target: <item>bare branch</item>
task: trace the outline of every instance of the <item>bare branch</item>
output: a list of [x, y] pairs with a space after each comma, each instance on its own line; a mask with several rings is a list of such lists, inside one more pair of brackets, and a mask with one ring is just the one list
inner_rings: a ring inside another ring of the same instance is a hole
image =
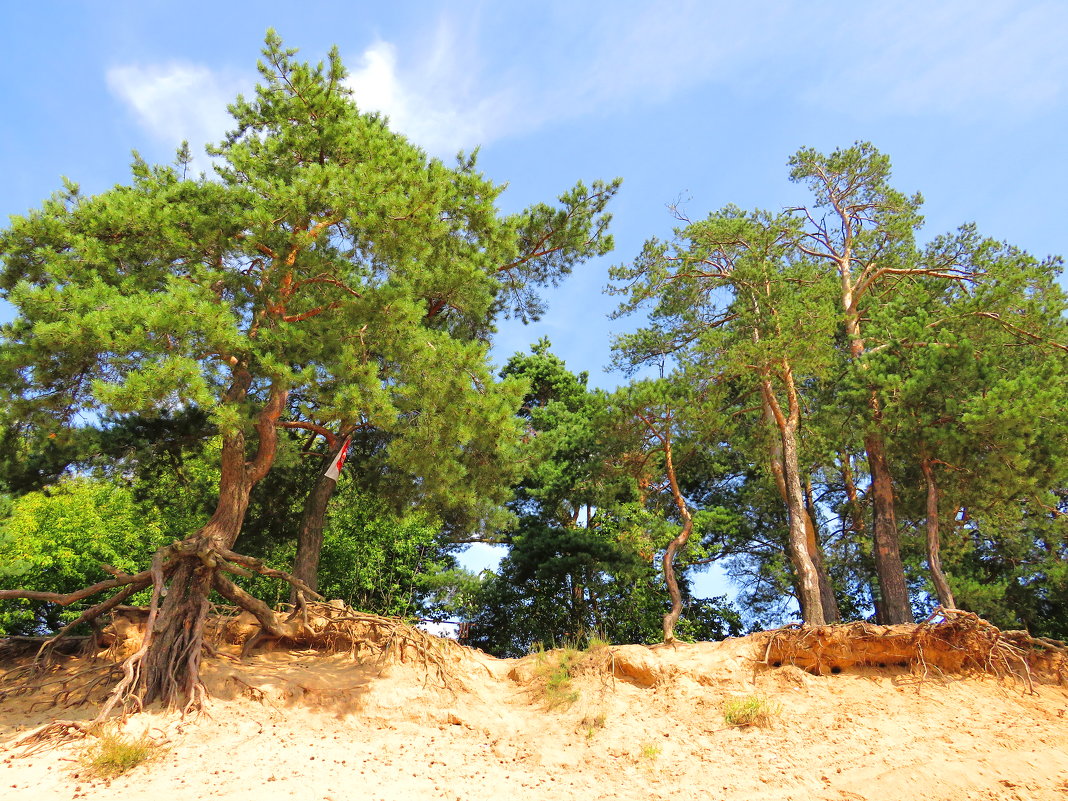
[[329, 429], [324, 426], [309, 422], [293, 421], [280, 421], [275, 424], [280, 428], [307, 430], [325, 438], [327, 443], [328, 447], [332, 448], [336, 447], [338, 441], [336, 435]]
[[[268, 567], [259, 559], [241, 554], [225, 549], [221, 549], [218, 554], [229, 562], [242, 565], [261, 575], [286, 581], [309, 597], [322, 601], [324, 597], [312, 589], [304, 582], [283, 571]], [[230, 566], [223, 564], [219, 566], [226, 570]]]
[[24, 599], [49, 602], [62, 606], [66, 606], [85, 599], [102, 592], [140, 582], [151, 580], [151, 570], [147, 570], [132, 576], [119, 574], [116, 578], [106, 580], [67, 594], [17, 589], [9, 590], [0, 590], [0, 600], [23, 598]]

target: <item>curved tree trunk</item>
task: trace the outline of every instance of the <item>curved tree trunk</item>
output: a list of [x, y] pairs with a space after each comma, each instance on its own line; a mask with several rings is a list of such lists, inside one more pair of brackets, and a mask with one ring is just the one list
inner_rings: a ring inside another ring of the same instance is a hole
[[664, 555], [662, 564], [672, 606], [670, 612], [664, 616], [663, 623], [664, 643], [674, 642], [673, 630], [682, 612], [682, 599], [674, 568], [674, 558], [678, 551], [686, 545], [692, 531], [692, 517], [678, 484], [674, 467], [670, 431], [663, 440], [667, 472], [671, 491], [684, 526], [679, 534], [670, 542]]
[[[218, 574], [239, 534], [246, 512], [252, 487], [267, 473], [273, 463], [277, 448], [276, 424], [284, 407], [287, 391], [275, 385], [257, 419], [258, 449], [253, 459], [246, 462], [244, 433], [238, 432], [223, 436], [219, 500], [215, 511], [205, 526], [183, 542], [164, 549], [175, 556], [165, 590], [160, 586], [162, 575], [157, 576], [157, 593], [166, 595], [156, 615], [154, 598], [151, 628], [147, 630], [140, 658], [127, 665], [129, 682], [120, 685], [120, 690], [144, 705], [158, 700], [170, 706], [187, 706], [196, 701], [200, 685], [199, 668], [209, 596]], [[230, 399], [239, 400], [245, 397], [251, 382], [247, 375], [238, 373], [230, 392]]]
[[[810, 553], [805, 521], [807, 517], [799, 473], [797, 434], [800, 418], [799, 406], [789, 364], [784, 361], [784, 374], [788, 395], [788, 414], [784, 415], [768, 378], [762, 378], [761, 387], [765, 410], [775, 424], [781, 449], [782, 486], [780, 491], [784, 491], [788, 515], [788, 550], [798, 583], [798, 597], [803, 621], [809, 625], [823, 625], [825, 621], [818, 574]], [[775, 472], [773, 445], [773, 473]]]
[[937, 597], [941, 606], [951, 609], [957, 607], [948, 581], [942, 569], [940, 558], [940, 539], [938, 506], [939, 502], [939, 492], [934, 474], [932, 461], [924, 450], [920, 465], [926, 482], [926, 508], [927, 518], [926, 522], [927, 532], [926, 541], [928, 562]]

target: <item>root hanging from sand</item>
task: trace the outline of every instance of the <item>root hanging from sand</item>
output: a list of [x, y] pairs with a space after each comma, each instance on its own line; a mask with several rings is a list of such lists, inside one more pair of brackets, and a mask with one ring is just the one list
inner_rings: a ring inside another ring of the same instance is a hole
[[[339, 602], [304, 602], [268, 611], [272, 625], [267, 630], [259, 621], [265, 610], [256, 615], [241, 607], [212, 605], [205, 613], [203, 649], [213, 656], [239, 661], [258, 647], [276, 644], [286, 647], [349, 654], [356, 662], [408, 663], [424, 670], [425, 680], [453, 693], [465, 686], [455, 666], [466, 649], [454, 641], [435, 637], [398, 619], [360, 612]], [[84, 659], [69, 662], [57, 657], [65, 648], [55, 649], [53, 640], [24, 638], [5, 645], [10, 669], [0, 672], [0, 702], [9, 697], [28, 696], [40, 698], [33, 707], [74, 707], [96, 703], [103, 705], [91, 724], [61, 721], [40, 731], [40, 736], [68, 739], [86, 726], [100, 725], [118, 712], [121, 718], [144, 709], [137, 695], [130, 690], [136, 686], [152, 636], [152, 629], [159, 606], [156, 592], [148, 608], [117, 606], [105, 636], [106, 648], [90, 637], [78, 642]], [[194, 689], [183, 715], [203, 707], [207, 690], [201, 685]], [[96, 644], [95, 653], [83, 653], [88, 644]], [[200, 651], [187, 653], [184, 657], [200, 659]]]
[[99, 727], [95, 724], [88, 724], [77, 721], [58, 720], [37, 728], [29, 734], [14, 743], [14, 747], [23, 749], [19, 756], [26, 757], [61, 746], [66, 743], [77, 741], [94, 734]]
[[861, 622], [817, 627], [795, 626], [768, 632], [763, 657], [758, 663], [775, 668], [789, 663], [817, 675], [835, 674], [849, 668], [866, 667], [886, 668], [899, 667], [922, 672], [924, 679], [933, 671], [944, 673], [978, 672], [1020, 682], [1032, 693], [1036, 682], [1068, 685], [1068, 649], [1062, 641], [1033, 637], [1022, 631], [1003, 631], [973, 613], [939, 607], [924, 623], [884, 626]]
[[[426, 671], [426, 681], [435, 680], [442, 688], [452, 691], [465, 686], [450, 663], [459, 657], [465, 648], [454, 641], [433, 636], [410, 625], [401, 619], [360, 612], [339, 602], [303, 602], [291, 607], [286, 621], [292, 632], [276, 637], [260, 628], [244, 641], [243, 653], [247, 653], [267, 640], [275, 640], [283, 644], [332, 653], [348, 653], [356, 662], [377, 661], [384, 664], [392, 662], [413, 664]], [[221, 625], [214, 629], [212, 639], [238, 641], [249, 633], [240, 615], [216, 618]]]

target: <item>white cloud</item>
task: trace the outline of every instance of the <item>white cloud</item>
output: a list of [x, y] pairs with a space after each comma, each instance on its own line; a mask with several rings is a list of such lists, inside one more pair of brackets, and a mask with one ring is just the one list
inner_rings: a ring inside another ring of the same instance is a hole
[[175, 147], [183, 140], [189, 141], [194, 154], [201, 153], [203, 144], [220, 139], [232, 122], [226, 108], [236, 95], [241, 82], [225, 78], [203, 66], [184, 63], [172, 63], [164, 65], [135, 66], [131, 65], [114, 67], [107, 72], [107, 83], [112, 92], [130, 107], [141, 126], [161, 144]]
[[440, 25], [430, 48], [411, 48], [404, 55], [416, 57], [400, 61], [397, 46], [381, 39], [365, 50], [348, 80], [358, 107], [364, 111], [378, 111], [390, 117], [391, 128], [402, 133], [434, 155], [451, 156], [461, 149], [469, 151], [508, 132], [513, 103], [508, 89], [481, 93], [477, 87], [479, 70], [473, 56], [473, 48], [464, 46], [447, 25]]
[[[428, 47], [413, 47], [402, 62], [395, 44], [380, 40], [371, 44], [357, 59], [348, 81], [360, 110], [381, 112], [390, 118], [392, 127], [434, 155], [449, 157], [497, 138], [509, 128], [511, 103], [509, 90], [481, 93], [477, 89], [478, 67], [469, 59], [474, 49], [459, 42], [449, 25], [441, 24]], [[118, 66], [107, 71], [109, 89], [130, 107], [140, 125], [156, 140], [170, 147], [187, 138], [196, 154], [204, 143], [219, 140], [232, 122], [225, 108], [246, 84], [197, 64], [173, 63], [164, 65]]]
[[[687, 94], [687, 103], [717, 104], [721, 90], [865, 115], [1024, 115], [1064, 99], [1068, 73], [1068, 51], [1061, 44], [1068, 27], [1068, 6], [1053, 1], [1031, 5], [963, 0], [854, 4], [843, 14], [835, 5], [783, 0], [747, 6], [679, 0], [672, 4], [606, 3], [514, 12], [468, 14], [453, 24], [445, 16], [428, 32], [414, 31], [400, 43], [379, 39], [351, 59], [349, 85], [361, 110], [383, 112], [397, 129], [433, 154], [443, 157], [512, 135], [531, 132], [555, 121], [610, 114]], [[108, 72], [108, 83], [152, 136], [171, 146], [184, 138], [197, 145], [220, 138], [229, 124], [226, 105], [245, 84], [197, 64], [118, 66]]]

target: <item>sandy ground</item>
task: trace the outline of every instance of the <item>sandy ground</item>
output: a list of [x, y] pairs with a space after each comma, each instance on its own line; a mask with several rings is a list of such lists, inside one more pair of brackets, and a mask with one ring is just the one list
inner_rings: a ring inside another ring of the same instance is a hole
[[[590, 655], [571, 688], [573, 702], [548, 710], [535, 658], [498, 660], [458, 647], [450, 648], [451, 690], [416, 665], [359, 665], [345, 655], [281, 652], [207, 661], [204, 674], [212, 699], [206, 712], [185, 718], [162, 711], [132, 716], [124, 725], [131, 734], [146, 732], [161, 744], [154, 759], [109, 782], [89, 779], [79, 759], [86, 741], [68, 743], [29, 755], [14, 744], [34, 728], [54, 718], [88, 719], [94, 709], [30, 711], [31, 698], [8, 699], [0, 708], [0, 799], [152, 799], [312, 800], [417, 799], [791, 799], [1060, 800], [1068, 799], [1068, 689], [1044, 684], [1028, 695], [1026, 688], [990, 678], [919, 675], [903, 669], [859, 670], [818, 678], [791, 666], [769, 670], [755, 665], [756, 641], [747, 638], [674, 647], [623, 646]], [[760, 693], [783, 709], [768, 728], [727, 727], [722, 710], [724, 699]]]

